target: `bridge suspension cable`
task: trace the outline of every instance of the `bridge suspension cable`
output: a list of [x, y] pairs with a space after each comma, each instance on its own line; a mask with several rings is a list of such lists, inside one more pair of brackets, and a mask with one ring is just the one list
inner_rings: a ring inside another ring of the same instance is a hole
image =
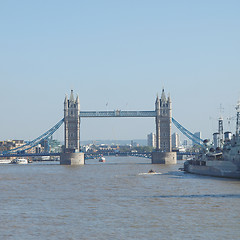
[[60, 128], [60, 127], [63, 123], [64, 122], [64, 118], [62, 119], [55, 125], [50, 129], [43, 134], [41, 135], [35, 139], [19, 147], [6, 151], [4, 151], [4, 153], [8, 153], [15, 152], [20, 150], [24, 150], [24, 151], [32, 148], [41, 142], [41, 141], [46, 139], [53, 135], [54, 132], [56, 132], [56, 130]]
[[177, 128], [187, 137], [194, 142], [194, 143], [203, 147], [205, 145], [201, 144], [204, 140], [198, 137], [185, 128], [178, 122], [173, 118], [172, 117], [172, 121]]

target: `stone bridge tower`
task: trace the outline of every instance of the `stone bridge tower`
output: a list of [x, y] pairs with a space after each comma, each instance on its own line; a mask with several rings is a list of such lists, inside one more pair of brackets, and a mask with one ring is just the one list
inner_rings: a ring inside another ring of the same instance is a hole
[[79, 98], [77, 95], [76, 100], [74, 99], [73, 90], [71, 90], [70, 98], [68, 99], [66, 94], [66, 96], [64, 102], [64, 143], [65, 141], [64, 152], [60, 158], [60, 164], [72, 165], [75, 164], [84, 164], [84, 154], [80, 152], [80, 103]]
[[68, 100], [66, 95], [64, 103], [64, 120], [65, 130], [64, 128], [65, 136], [65, 152], [79, 152], [80, 148], [80, 104], [78, 96], [77, 97], [75, 101], [74, 99], [73, 90], [71, 90], [70, 99]]
[[159, 99], [158, 95], [155, 103], [156, 119], [156, 151], [152, 153], [152, 163], [174, 164], [176, 164], [176, 153], [172, 151], [171, 131], [172, 117], [172, 103], [170, 97], [170, 95], [167, 99], [163, 88], [161, 98], [162, 99]]
[[165, 152], [171, 152], [172, 150], [171, 133], [172, 115], [172, 105], [171, 100], [169, 95], [168, 100], [165, 95], [164, 89], [163, 88], [160, 102], [160, 149]]

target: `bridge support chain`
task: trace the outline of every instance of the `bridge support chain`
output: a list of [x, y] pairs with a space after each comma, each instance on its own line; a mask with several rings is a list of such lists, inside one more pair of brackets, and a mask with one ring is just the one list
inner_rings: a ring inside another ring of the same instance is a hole
[[152, 164], [176, 164], [177, 162], [177, 156], [176, 152], [152, 152]]
[[85, 164], [84, 153], [80, 152], [76, 152], [72, 153], [62, 153], [60, 156], [60, 165], [83, 165]]

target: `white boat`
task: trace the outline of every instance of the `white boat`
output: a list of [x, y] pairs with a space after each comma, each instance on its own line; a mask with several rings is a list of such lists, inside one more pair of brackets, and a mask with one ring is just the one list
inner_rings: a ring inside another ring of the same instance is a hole
[[17, 158], [15, 159], [10, 163], [15, 164], [28, 164], [28, 160], [24, 158]]
[[7, 164], [11, 163], [11, 160], [9, 159], [0, 159], [0, 164]]

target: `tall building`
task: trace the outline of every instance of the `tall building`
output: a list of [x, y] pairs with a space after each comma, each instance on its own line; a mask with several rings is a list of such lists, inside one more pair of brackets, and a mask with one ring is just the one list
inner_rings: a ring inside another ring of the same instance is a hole
[[162, 92], [161, 99], [158, 98], [158, 95], [157, 97], [155, 105], [156, 113], [157, 114], [156, 119], [156, 147], [157, 151], [170, 152], [172, 151], [171, 133], [172, 113], [172, 105], [170, 97], [166, 98], [165, 93], [163, 88]]
[[188, 140], [184, 139], [186, 140], [183, 140], [183, 146], [186, 148], [188, 145]]
[[156, 148], [156, 134], [155, 133], [151, 133], [147, 135], [148, 145], [149, 146], [155, 148]]
[[66, 95], [64, 103], [64, 123], [65, 127], [64, 132], [65, 138], [64, 136], [65, 142], [65, 152], [79, 152], [80, 148], [80, 105], [79, 98], [77, 95], [76, 100], [74, 99], [73, 90], [71, 90], [70, 98], [68, 100], [67, 95]]
[[175, 148], [179, 148], [180, 144], [180, 140], [179, 135], [178, 133], [173, 133], [172, 136], [172, 147]]

